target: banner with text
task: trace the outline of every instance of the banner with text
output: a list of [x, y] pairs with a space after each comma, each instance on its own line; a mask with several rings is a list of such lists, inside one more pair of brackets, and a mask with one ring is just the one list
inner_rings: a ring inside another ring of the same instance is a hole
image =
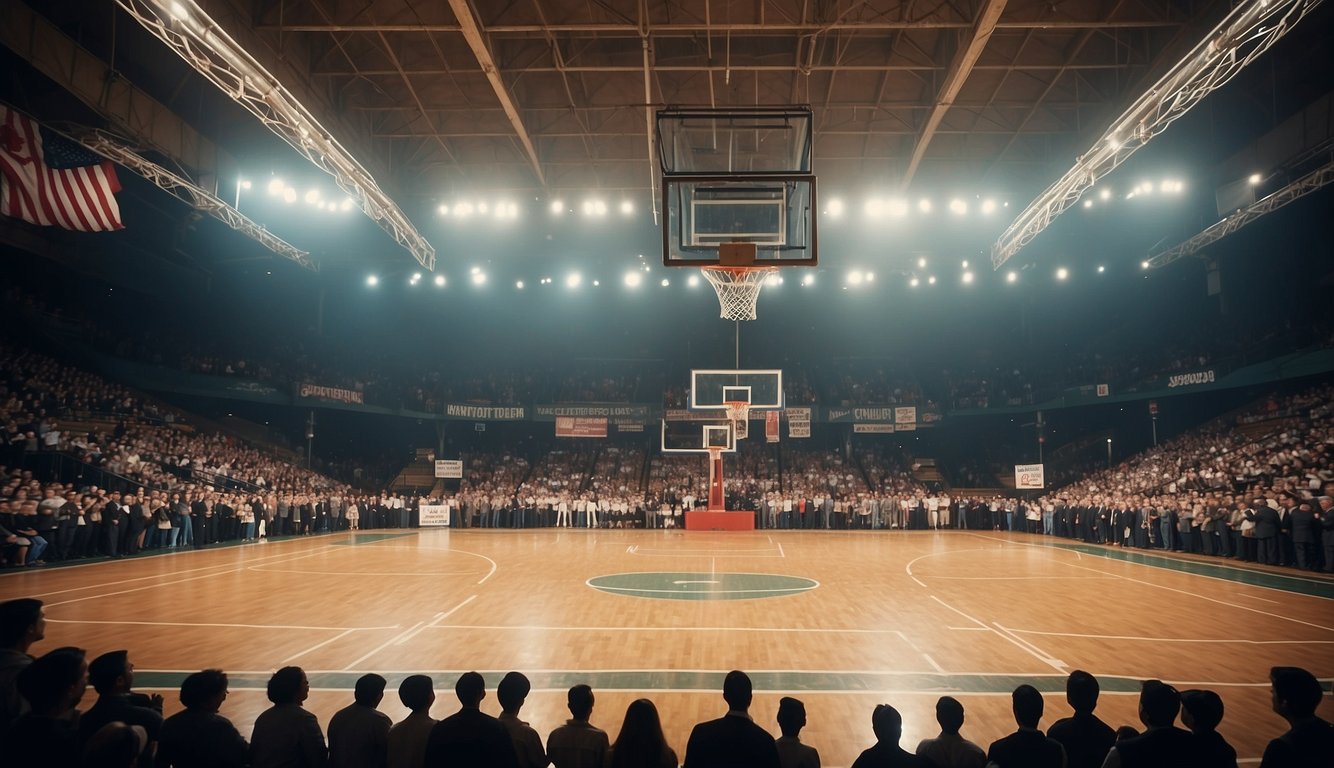
[[472, 421], [522, 421], [526, 419], [528, 414], [528, 409], [522, 406], [504, 406], [476, 405], [464, 403], [448, 403], [445, 407], [444, 415], [448, 418], [452, 419]]
[[917, 421], [917, 410], [915, 406], [910, 406], [906, 407], [894, 407], [894, 418], [895, 424], [915, 424]]
[[608, 419], [604, 417], [597, 418], [566, 416], [558, 416], [555, 421], [556, 437], [589, 438], [606, 438], [608, 433]]
[[306, 382], [297, 385], [297, 398], [308, 400], [323, 400], [351, 404], [364, 404], [364, 393], [355, 390], [335, 387], [328, 387]]
[[826, 421], [833, 423], [886, 423], [893, 424], [895, 420], [895, 408], [891, 406], [852, 406], [848, 407], [830, 407], [826, 409]]
[[461, 479], [463, 476], [463, 464], [462, 460], [437, 460], [434, 462], [435, 468], [435, 477], [446, 479]]
[[447, 505], [429, 505], [423, 504], [419, 506], [419, 527], [446, 527], [450, 525], [450, 507]]
[[853, 425], [853, 433], [870, 434], [875, 434], [894, 433], [896, 430], [896, 425], [892, 424], [881, 424], [871, 423], [869, 424], [857, 423]]
[[810, 429], [813, 412], [812, 407], [789, 407], [784, 410], [788, 421], [789, 438], [809, 438], [811, 433]]
[[646, 423], [656, 419], [655, 410], [651, 405], [642, 403], [539, 403], [534, 406], [534, 419], [538, 421], [553, 421], [560, 417], [572, 417], [605, 418], [616, 424], [635, 422]]
[[780, 438], [779, 411], [769, 411], [765, 413], [765, 432], [766, 442], [771, 443], [778, 443]]
[[1015, 486], [1017, 490], [1034, 489], [1045, 489], [1044, 472], [1044, 464], [1028, 464], [1026, 465], [1015, 465]]
[[1179, 374], [1168, 376], [1163, 384], [1165, 388], [1171, 389], [1215, 383], [1217, 379], [1216, 371], [1212, 369]]

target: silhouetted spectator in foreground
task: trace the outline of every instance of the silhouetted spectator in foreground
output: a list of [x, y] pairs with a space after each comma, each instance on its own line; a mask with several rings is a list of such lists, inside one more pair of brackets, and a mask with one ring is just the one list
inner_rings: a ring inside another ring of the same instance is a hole
[[815, 748], [800, 742], [799, 733], [806, 724], [806, 715], [804, 703], [792, 697], [784, 697], [780, 699], [777, 720], [782, 736], [775, 741], [782, 768], [820, 768], [820, 760], [818, 752]]
[[1181, 692], [1182, 708], [1182, 724], [1194, 734], [1196, 748], [1200, 753], [1200, 768], [1237, 768], [1236, 751], [1216, 730], [1224, 715], [1224, 703], [1214, 691], [1194, 689]]
[[82, 651], [77, 649], [61, 649], [47, 654], [28, 665], [18, 676], [18, 691], [30, 706], [30, 711], [11, 724], [9, 732], [0, 732], [0, 745], [6, 764], [21, 768], [78, 768], [80, 761], [78, 733], [74, 725], [73, 711], [87, 688], [87, 665]]
[[401, 703], [410, 710], [410, 714], [403, 720], [391, 727], [388, 736], [388, 768], [421, 768], [424, 761], [426, 746], [431, 731], [437, 721], [430, 717], [429, 710], [435, 699], [432, 679], [425, 675], [411, 675], [403, 680], [398, 690]]
[[546, 756], [540, 736], [529, 724], [519, 719], [519, 714], [531, 687], [530, 681], [522, 673], [511, 671], [504, 676], [497, 688], [497, 696], [503, 712], [498, 719], [505, 728], [511, 739], [520, 768], [546, 768], [549, 762]]
[[1066, 699], [1074, 711], [1073, 716], [1054, 722], [1047, 732], [1049, 738], [1061, 743], [1066, 752], [1068, 768], [1100, 768], [1116, 739], [1116, 732], [1094, 714], [1100, 692], [1099, 683], [1093, 675], [1081, 670], [1074, 670], [1068, 677], [1066, 685]]
[[147, 739], [143, 757], [150, 758], [156, 745], [163, 722], [162, 714], [163, 700], [161, 695], [146, 696], [132, 692], [134, 666], [129, 660], [127, 651], [119, 650], [103, 654], [89, 663], [89, 681], [99, 695], [97, 703], [79, 718], [79, 736], [87, 745], [98, 731], [109, 724], [118, 722], [139, 727], [145, 732]]
[[488, 768], [517, 768], [517, 762], [509, 734], [497, 719], [480, 711], [480, 704], [485, 696], [485, 682], [478, 672], [465, 672], [457, 681], [455, 690], [461, 706], [458, 712], [442, 720], [433, 727], [428, 741], [423, 765], [427, 768], [468, 768], [484, 766]]
[[894, 707], [882, 703], [873, 709], [872, 724], [877, 740], [876, 744], [862, 752], [852, 765], [852, 768], [934, 768], [928, 759], [903, 750], [899, 745], [902, 732], [902, 717]]
[[141, 764], [141, 758], [151, 745], [144, 728], [137, 725], [128, 725], [124, 722], [114, 721], [98, 729], [90, 738], [84, 750], [82, 765], [86, 768], [137, 768], [137, 766], [150, 764], [146, 757]]
[[17, 689], [17, 677], [33, 660], [28, 651], [34, 643], [44, 638], [45, 624], [42, 601], [34, 598], [20, 598], [0, 603], [0, 732], [27, 709]]
[[941, 728], [941, 734], [935, 738], [923, 740], [916, 749], [916, 754], [930, 759], [937, 768], [982, 768], [986, 761], [986, 754], [979, 746], [961, 736], [960, 731], [965, 719], [963, 705], [951, 696], [943, 696], [938, 699], [935, 709], [937, 721]]
[[1143, 683], [1139, 701], [1139, 716], [1146, 729], [1142, 734], [1118, 742], [1108, 754], [1103, 764], [1104, 768], [1134, 768], [1138, 766], [1165, 765], [1187, 768], [1199, 765], [1199, 754], [1194, 748], [1194, 738], [1189, 732], [1174, 726], [1181, 702], [1179, 692], [1171, 686], [1156, 680], [1148, 680]]
[[277, 670], [267, 683], [266, 693], [273, 706], [261, 713], [256, 719], [251, 737], [250, 754], [252, 768], [287, 768], [292, 765], [307, 768], [324, 768], [328, 763], [328, 754], [323, 733], [315, 715], [300, 706], [309, 696], [309, 683], [306, 673], [300, 667], [288, 666]]
[[388, 734], [391, 724], [390, 718], [376, 709], [382, 700], [386, 681], [381, 675], [372, 673], [361, 676], [355, 683], [353, 703], [335, 713], [328, 723], [328, 739], [331, 768], [382, 768], [386, 765]]
[[1268, 743], [1259, 768], [1328, 768], [1334, 753], [1334, 725], [1314, 715], [1324, 693], [1313, 674], [1303, 669], [1292, 667], [1273, 667], [1270, 672], [1273, 710], [1289, 723], [1291, 729]]
[[685, 758], [684, 768], [779, 768], [778, 752], [771, 735], [752, 720], [748, 712], [752, 699], [752, 682], [743, 671], [733, 670], [726, 675], [723, 686], [723, 696], [730, 710], [723, 717], [697, 724], [693, 729], [688, 741]]
[[567, 694], [567, 705], [572, 717], [563, 725], [557, 727], [548, 736], [546, 753], [554, 768], [602, 768], [609, 742], [606, 732], [588, 723], [596, 700], [590, 686], [580, 684], [570, 688]]
[[677, 768], [678, 763], [676, 754], [666, 742], [656, 706], [649, 699], [637, 699], [629, 705], [620, 731], [615, 742], [608, 750], [606, 763], [611, 768]]
[[182, 683], [179, 698], [185, 709], [170, 717], [164, 722], [161, 730], [156, 764], [158, 768], [242, 768], [248, 763], [248, 744], [229, 720], [218, 713], [228, 694], [228, 678], [222, 670], [210, 669], [190, 674]]
[[988, 765], [994, 765], [1000, 768], [1063, 768], [1066, 762], [1064, 750], [1059, 743], [1046, 737], [1038, 727], [1044, 710], [1044, 702], [1040, 693], [1032, 686], [1025, 684], [1016, 688], [1012, 694], [1012, 706], [1014, 717], [1019, 728], [1016, 732], [991, 744], [988, 750]]

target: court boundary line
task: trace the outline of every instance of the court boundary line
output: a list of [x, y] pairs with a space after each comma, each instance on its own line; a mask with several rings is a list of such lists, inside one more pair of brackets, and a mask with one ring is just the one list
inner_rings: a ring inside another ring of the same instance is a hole
[[328, 631], [342, 630], [351, 631], [363, 631], [397, 629], [402, 625], [367, 627], [305, 626], [301, 625], [262, 625], [258, 624], [169, 622], [147, 621], [58, 619], [46, 617], [46, 622], [51, 623], [106, 625], [159, 626], [229, 628]]
[[1231, 644], [1266, 645], [1299, 644], [1325, 644], [1334, 645], [1334, 640], [1316, 640], [1308, 639], [1274, 640], [1220, 639], [1175, 638], [1089, 634], [1006, 628], [1011, 632], [1017, 634], [1031, 634], [1047, 636], [1148, 642]]

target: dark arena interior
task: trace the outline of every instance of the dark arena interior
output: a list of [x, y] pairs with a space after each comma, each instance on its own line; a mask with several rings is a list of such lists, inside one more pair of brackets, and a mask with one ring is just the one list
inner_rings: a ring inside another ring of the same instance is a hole
[[1317, 0], [7, 0], [0, 4], [0, 473], [0, 763], [6, 766], [283, 767], [1048, 766], [1334, 766], [1334, 194], [1334, 4]]

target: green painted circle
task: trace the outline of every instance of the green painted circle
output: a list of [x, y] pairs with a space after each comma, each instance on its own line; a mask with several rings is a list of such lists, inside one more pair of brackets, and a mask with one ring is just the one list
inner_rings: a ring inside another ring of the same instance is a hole
[[603, 575], [588, 579], [586, 583], [592, 588], [613, 594], [654, 599], [693, 600], [737, 600], [781, 597], [808, 591], [819, 586], [819, 582], [808, 578], [774, 574], [686, 572], [637, 572]]

